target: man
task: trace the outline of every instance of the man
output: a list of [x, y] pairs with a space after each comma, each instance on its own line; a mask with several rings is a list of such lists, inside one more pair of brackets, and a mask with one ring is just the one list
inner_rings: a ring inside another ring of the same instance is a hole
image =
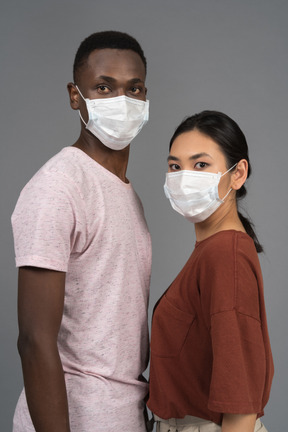
[[79, 110], [81, 129], [79, 138], [73, 146], [66, 147], [43, 166], [23, 189], [12, 217], [17, 266], [19, 270], [19, 334], [18, 347], [22, 363], [25, 390], [20, 397], [14, 418], [14, 432], [108, 432], [118, 430], [129, 432], [145, 432], [145, 424], [143, 414], [147, 385], [142, 376], [148, 361], [148, 339], [147, 312], [151, 262], [151, 243], [141, 204], [126, 176], [130, 143], [148, 119], [148, 104], [145, 85], [146, 61], [142, 49], [135, 39], [124, 33], [110, 31], [93, 34], [82, 42], [76, 54], [74, 65], [74, 82], [67, 85], [72, 109]]

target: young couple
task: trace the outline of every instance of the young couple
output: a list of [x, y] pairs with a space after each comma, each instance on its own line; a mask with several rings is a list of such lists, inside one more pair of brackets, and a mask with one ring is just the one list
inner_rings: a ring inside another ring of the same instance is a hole
[[[65, 147], [39, 170], [22, 191], [12, 217], [17, 267], [19, 267], [19, 333], [18, 346], [23, 368], [24, 388], [17, 405], [13, 425], [13, 432], [144, 432], [147, 426], [145, 408], [149, 387], [142, 375], [147, 366], [149, 346], [147, 315], [151, 262], [151, 243], [141, 203], [126, 175], [130, 145], [148, 119], [149, 102], [146, 98], [146, 59], [138, 41], [124, 33], [109, 31], [92, 34], [81, 43], [74, 60], [73, 79], [68, 85], [71, 108], [79, 112], [81, 127], [80, 136], [72, 146]], [[266, 431], [260, 420], [269, 395], [273, 373], [273, 366], [266, 320], [261, 272], [257, 254], [262, 248], [249, 222], [237, 211], [237, 200], [246, 194], [245, 182], [251, 171], [246, 140], [238, 125], [224, 113], [205, 111], [183, 120], [171, 139], [164, 190], [173, 208], [194, 224], [197, 242], [191, 256], [177, 277], [160, 299], [154, 309], [151, 340], [150, 387], [147, 403], [157, 423], [157, 431], [206, 431], [241, 432]]]

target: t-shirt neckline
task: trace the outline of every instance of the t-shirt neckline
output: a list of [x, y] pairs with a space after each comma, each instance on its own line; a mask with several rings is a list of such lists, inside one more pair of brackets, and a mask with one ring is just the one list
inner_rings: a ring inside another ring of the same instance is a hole
[[223, 230], [219, 231], [204, 239], [200, 241], [195, 240], [197, 241], [195, 243], [195, 248], [201, 245], [218, 235], [222, 235], [225, 233], [233, 233], [242, 235], [251, 239], [252, 240], [250, 236], [245, 232], [239, 230], [233, 229], [226, 229], [228, 230]]
[[131, 189], [132, 187], [131, 183], [128, 179], [129, 183], [126, 183], [123, 181], [116, 175], [103, 166], [98, 162], [82, 150], [77, 147], [69, 146], [63, 148], [66, 152], [66, 150], [71, 151], [77, 153], [77, 155], [81, 155], [82, 159], [88, 161], [91, 165], [95, 163], [98, 168], [98, 169], [102, 171], [106, 176], [110, 177], [110, 179], [126, 188]]

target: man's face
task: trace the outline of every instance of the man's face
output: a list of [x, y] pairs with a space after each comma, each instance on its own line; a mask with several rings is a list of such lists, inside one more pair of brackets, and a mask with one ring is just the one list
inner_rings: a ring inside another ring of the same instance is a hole
[[[145, 80], [146, 76], [144, 64], [140, 56], [132, 50], [104, 49], [92, 51], [86, 62], [78, 72], [78, 78], [76, 83], [84, 98], [94, 99], [115, 97], [123, 95], [140, 100], [146, 101], [146, 93]], [[72, 108], [76, 109], [80, 109], [82, 115], [85, 121], [89, 120], [85, 103], [79, 94], [77, 107], [71, 103]]]

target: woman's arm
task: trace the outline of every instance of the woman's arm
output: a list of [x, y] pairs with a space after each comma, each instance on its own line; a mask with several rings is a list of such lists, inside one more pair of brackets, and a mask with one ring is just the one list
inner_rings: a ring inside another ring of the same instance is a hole
[[18, 348], [22, 363], [24, 382], [27, 401], [32, 421], [37, 432], [69, 432], [68, 404], [63, 370], [57, 346], [57, 338], [63, 312], [65, 281], [65, 273], [37, 268], [25, 267], [19, 269], [18, 306], [19, 331]]
[[255, 425], [256, 419], [256, 414], [249, 414], [245, 415], [235, 414], [224, 414], [222, 424], [222, 432], [254, 432]]

